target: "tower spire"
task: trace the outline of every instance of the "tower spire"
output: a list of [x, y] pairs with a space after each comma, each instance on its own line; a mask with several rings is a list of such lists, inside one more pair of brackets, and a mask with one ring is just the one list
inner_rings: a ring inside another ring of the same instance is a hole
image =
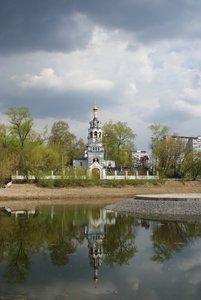
[[94, 119], [95, 118], [97, 118], [97, 114], [98, 108], [96, 105], [96, 101], [93, 106]]

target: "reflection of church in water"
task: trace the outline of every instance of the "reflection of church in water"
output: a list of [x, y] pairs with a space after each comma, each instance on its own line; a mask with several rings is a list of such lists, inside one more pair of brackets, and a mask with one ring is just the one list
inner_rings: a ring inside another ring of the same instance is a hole
[[114, 217], [112, 218], [107, 216], [108, 212], [107, 210], [100, 209], [99, 219], [90, 219], [88, 224], [85, 229], [85, 233], [88, 241], [88, 246], [90, 265], [93, 268], [94, 272], [94, 281], [98, 281], [99, 277], [99, 273], [98, 272], [103, 260], [104, 256], [104, 254], [103, 241], [106, 235], [106, 228], [108, 225], [115, 224], [116, 219], [115, 217], [116, 215], [113, 211]]

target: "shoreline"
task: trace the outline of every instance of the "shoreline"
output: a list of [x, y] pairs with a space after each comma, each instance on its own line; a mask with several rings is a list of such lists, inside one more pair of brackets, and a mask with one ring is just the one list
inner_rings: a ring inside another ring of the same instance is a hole
[[194, 194], [196, 193], [185, 194], [162, 194], [142, 195], [138, 195], [134, 198], [123, 201], [113, 204], [108, 205], [105, 207], [106, 209], [131, 215], [141, 219], [175, 221], [196, 221], [201, 222], [201, 193]]
[[8, 206], [14, 209], [17, 207], [21, 209], [41, 205], [91, 205], [96, 205], [103, 206], [116, 203], [131, 198], [135, 198], [136, 195], [144, 194], [178, 194], [201, 193], [201, 181], [190, 181], [184, 182], [171, 180], [159, 185], [148, 184], [140, 185], [132, 185], [117, 187], [102, 187], [98, 186], [86, 187], [77, 187], [55, 188], [44, 188], [37, 186], [34, 184], [14, 184], [9, 188], [0, 188], [0, 207]]

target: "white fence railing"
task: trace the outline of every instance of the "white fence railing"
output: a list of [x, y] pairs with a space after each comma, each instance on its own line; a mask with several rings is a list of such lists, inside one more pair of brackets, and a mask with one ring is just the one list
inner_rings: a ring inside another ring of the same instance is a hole
[[113, 175], [109, 175], [105, 172], [106, 173], [103, 173], [102, 179], [115, 180], [128, 180], [143, 179], [141, 180], [159, 179], [159, 174], [155, 175], [150, 175], [148, 170], [146, 175], [139, 175], [137, 170], [134, 175], [128, 175], [128, 171], [125, 171], [125, 173], [120, 175], [119, 176], [117, 171], [115, 171]]
[[[128, 175], [128, 173], [126, 170], [124, 174], [119, 175], [117, 171], [114, 171], [114, 174], [110, 175], [107, 174], [106, 170], [102, 170], [102, 171], [100, 174], [100, 179], [107, 180], [135, 180], [137, 179], [144, 180], [159, 179], [159, 174], [155, 175], [150, 175], [148, 171], [146, 175], [138, 175], [138, 174], [137, 170], [134, 175]], [[35, 176], [30, 174], [27, 176], [19, 175], [17, 171], [15, 175], [12, 175], [12, 181], [23, 181], [28, 179], [29, 180], [35, 180]], [[45, 179], [52, 179], [50, 180], [66, 178], [67, 179], [72, 177], [64, 174], [63, 176], [59, 175], [54, 175], [54, 173], [52, 170], [51, 175], [47, 175], [42, 178]], [[78, 176], [77, 177], [76, 172], [73, 177], [76, 178], [83, 179], [83, 180], [87, 178], [87, 176], [81, 175], [83, 176]]]

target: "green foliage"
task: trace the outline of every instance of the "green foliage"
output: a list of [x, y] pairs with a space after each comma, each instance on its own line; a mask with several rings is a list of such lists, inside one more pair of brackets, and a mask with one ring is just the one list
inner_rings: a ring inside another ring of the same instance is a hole
[[54, 122], [53, 127], [52, 125], [51, 133], [48, 140], [48, 144], [54, 147], [59, 154], [60, 155], [60, 159], [62, 163], [61, 169], [63, 170], [65, 166], [69, 165], [73, 158], [83, 156], [84, 151], [85, 147], [83, 140], [77, 140], [76, 136], [70, 132], [69, 126], [67, 122], [61, 121], [56, 121], [58, 122]]
[[49, 144], [57, 145], [61, 145], [62, 147], [66, 147], [76, 139], [75, 135], [69, 132], [69, 124], [63, 121], [56, 121], [58, 122], [54, 122], [54, 123], [51, 130], [51, 134], [49, 138]]
[[[55, 175], [64, 176], [61, 180], [54, 181], [47, 183], [45, 180], [44, 185], [56, 186], [75, 185], [85, 186], [89, 185], [100, 184], [99, 178], [99, 174], [93, 173], [93, 179], [88, 180], [88, 175], [85, 169], [73, 169], [69, 167], [75, 158], [82, 157], [86, 146], [82, 139], [78, 139], [74, 134], [70, 132], [68, 123], [62, 121], [58, 121], [53, 124], [49, 138], [46, 132], [40, 134], [33, 131], [33, 121], [27, 107], [12, 107], [7, 113], [11, 125], [0, 124], [0, 183], [1, 185], [17, 171], [28, 179], [29, 174], [34, 175], [37, 180], [42, 180], [53, 171]], [[161, 177], [172, 177], [194, 179], [201, 176], [201, 157], [200, 153], [187, 153], [185, 143], [178, 139], [170, 137], [168, 128], [160, 124], [153, 124], [149, 127], [152, 133], [151, 140], [153, 170], [159, 170]], [[136, 136], [132, 129], [128, 127], [126, 123], [122, 122], [118, 122], [114, 123], [110, 121], [103, 126], [103, 144], [105, 151], [105, 160], [115, 160], [117, 168], [121, 169], [126, 168], [131, 172], [133, 167], [133, 160], [132, 153], [135, 147], [134, 142]], [[113, 181], [109, 180], [107, 185], [118, 186], [129, 184], [128, 180], [120, 181]], [[134, 180], [132, 184], [138, 184], [138, 180]], [[150, 166], [145, 164], [143, 171]], [[138, 169], [139, 174], [142, 171]]]
[[11, 152], [7, 149], [4, 148], [0, 146], [0, 186], [4, 186], [4, 184], [8, 181], [10, 181], [12, 175], [15, 168], [15, 159]]
[[199, 176], [201, 176], [201, 156], [200, 152], [193, 152], [189, 153], [188, 146], [183, 138], [183, 140], [176, 136], [172, 137], [170, 136], [169, 131], [167, 127], [160, 124], [154, 124], [149, 127], [152, 132], [152, 140], [151, 144], [152, 152], [152, 160], [153, 168], [159, 171], [160, 176], [164, 177], [173, 178], [188, 178], [195, 179]]
[[149, 127], [149, 128], [151, 131], [151, 143], [150, 147], [152, 151], [152, 159], [153, 167], [156, 168], [158, 167], [158, 156], [157, 151], [158, 153], [158, 147], [161, 141], [162, 141], [167, 137], [169, 136], [169, 131], [168, 127], [161, 124], [151, 124]]
[[181, 177], [181, 171], [183, 162], [185, 155], [185, 150], [186, 146], [184, 141], [180, 139], [176, 138], [168, 137], [167, 138], [163, 140], [158, 144], [156, 149], [155, 154], [157, 158], [158, 169], [161, 175], [162, 176], [175, 178]]
[[103, 129], [104, 134], [103, 137], [103, 145], [105, 150], [106, 156], [106, 160], [110, 159], [115, 161], [117, 166], [127, 166], [132, 165], [132, 153], [134, 150], [134, 140], [136, 135], [131, 128], [129, 128], [125, 122], [118, 122], [114, 123], [111, 121], [109, 122], [104, 124]]
[[31, 117], [30, 118], [30, 113], [27, 107], [19, 107], [21, 108], [12, 107], [7, 113], [7, 114], [9, 117], [11, 125], [11, 132], [20, 142], [21, 147], [23, 148], [24, 146], [24, 144], [30, 133], [33, 125], [33, 121]]
[[149, 130], [150, 129], [152, 133], [151, 138], [151, 148], [154, 149], [155, 149], [156, 146], [163, 140], [168, 136], [169, 136], [169, 129], [168, 127], [161, 124], [152, 124], [149, 126]]
[[186, 179], [191, 179], [195, 180], [196, 178], [201, 176], [201, 152], [196, 152], [190, 151], [185, 157], [182, 167], [182, 173], [183, 177], [188, 178]]

